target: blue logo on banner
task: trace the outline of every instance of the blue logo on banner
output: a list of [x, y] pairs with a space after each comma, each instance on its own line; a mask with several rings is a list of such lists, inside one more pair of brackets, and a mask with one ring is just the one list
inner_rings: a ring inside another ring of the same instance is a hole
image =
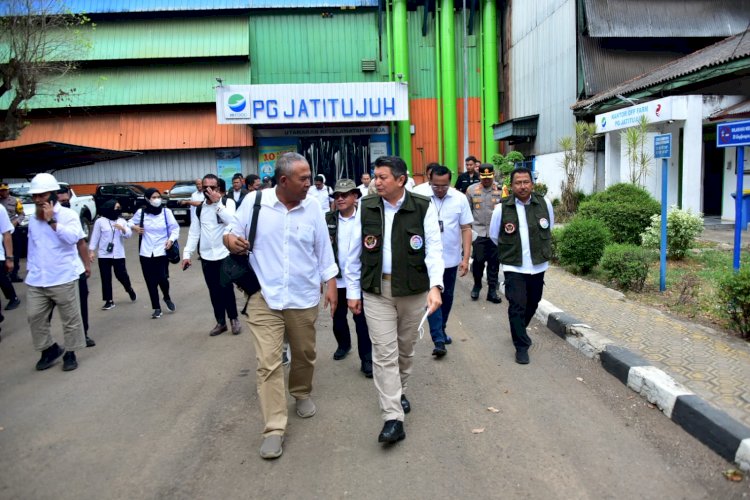
[[244, 110], [247, 104], [247, 102], [244, 97], [240, 94], [232, 94], [228, 99], [227, 103], [229, 108], [234, 112], [240, 112]]

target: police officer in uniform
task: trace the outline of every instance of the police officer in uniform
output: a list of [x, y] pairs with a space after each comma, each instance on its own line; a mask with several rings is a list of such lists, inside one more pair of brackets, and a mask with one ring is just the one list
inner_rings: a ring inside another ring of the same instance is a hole
[[[6, 182], [0, 181], [0, 203], [6, 210], [14, 228], [18, 228], [19, 224], [23, 221], [25, 216], [23, 206], [20, 200], [10, 195], [9, 186]], [[5, 257], [13, 260], [13, 269], [10, 274], [9, 279], [13, 283], [22, 281], [18, 275], [20, 256], [22, 248], [26, 248], [27, 242], [25, 241], [27, 232], [23, 231], [14, 231], [12, 235], [12, 240], [15, 252], [13, 256]], [[9, 293], [12, 289], [12, 284], [8, 289], [4, 284], [3, 291], [9, 300], [7, 310], [15, 309], [21, 303], [15, 294], [14, 290], [9, 297], [6, 288]]]
[[498, 244], [499, 259], [503, 266], [505, 281], [505, 293], [509, 304], [508, 313], [512, 338], [516, 353], [515, 357], [517, 364], [529, 364], [528, 350], [532, 343], [526, 330], [536, 311], [543, 292], [544, 274], [548, 267], [548, 262], [552, 255], [551, 244], [551, 232], [554, 222], [554, 213], [550, 202], [545, 198], [533, 193], [533, 177], [531, 171], [525, 168], [518, 168], [511, 173], [511, 186], [512, 194], [503, 200], [494, 210], [490, 226], [491, 239]]
[[486, 262], [488, 287], [487, 300], [493, 303], [498, 303], [502, 301], [497, 294], [499, 267], [496, 244], [491, 240], [489, 230], [493, 209], [502, 201], [502, 190], [494, 181], [494, 165], [485, 163], [480, 165], [479, 172], [480, 182], [472, 185], [467, 189], [466, 194], [472, 209], [472, 214], [474, 219], [473, 230], [477, 233], [477, 237], [473, 244], [473, 257], [472, 272], [474, 280], [474, 286], [471, 292], [471, 300], [477, 300], [482, 287], [482, 279]]
[[[411, 405], [404, 393], [411, 370], [420, 321], [426, 313], [431, 314], [441, 306], [444, 268], [440, 230], [436, 209], [429, 198], [406, 191], [407, 171], [405, 162], [400, 157], [384, 156], [376, 159], [374, 181], [378, 194], [365, 196], [360, 202], [361, 220], [361, 236], [360, 241], [361, 283], [372, 347], [374, 383], [377, 390], [384, 426], [378, 437], [380, 443], [394, 443], [405, 438], [403, 423], [405, 413], [409, 413]], [[349, 301], [349, 307], [355, 314], [361, 307], [360, 301]]]

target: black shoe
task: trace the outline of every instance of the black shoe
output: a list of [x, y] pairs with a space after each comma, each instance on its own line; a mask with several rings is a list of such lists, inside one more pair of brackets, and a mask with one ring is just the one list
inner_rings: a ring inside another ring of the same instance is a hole
[[36, 363], [36, 370], [42, 371], [47, 369], [54, 365], [57, 360], [65, 353], [64, 349], [60, 348], [57, 343], [55, 343], [43, 351], [42, 352], [40, 360]]
[[213, 337], [221, 334], [227, 331], [228, 329], [227, 325], [225, 324], [219, 324], [217, 323], [213, 329], [209, 332], [209, 335]]
[[162, 310], [160, 309], [155, 309], [151, 317], [153, 319], [157, 319], [162, 317]]
[[136, 301], [137, 297], [135, 292], [132, 288], [126, 292], [128, 293], [128, 294], [131, 301], [134, 302]]
[[337, 348], [337, 349], [333, 355], [333, 359], [336, 360], [342, 360], [348, 355], [349, 351], [350, 350], [345, 350], [341, 348]]
[[11, 282], [16, 283], [20, 283], [24, 280], [17, 275], [12, 275], [10, 278]]
[[482, 287], [480, 286], [482, 285], [476, 285], [472, 288], [471, 295], [471, 299], [473, 300], [477, 300]]
[[497, 295], [497, 291], [494, 289], [490, 289], [488, 292], [487, 297], [487, 301], [489, 301], [493, 303], [498, 304], [502, 302], [502, 299]]
[[407, 414], [411, 411], [411, 407], [410, 403], [406, 397], [406, 396], [402, 394], [400, 402], [403, 410], [405, 414]]
[[444, 344], [447, 345], [451, 345], [452, 343], [452, 338], [450, 336], [446, 335], [445, 336], [445, 340]]
[[63, 366], [62, 371], [71, 371], [77, 369], [78, 365], [74, 351], [67, 351], [63, 356]]
[[405, 433], [403, 427], [403, 422], [396, 420], [387, 420], [385, 423], [383, 428], [378, 437], [378, 442], [383, 443], [395, 443], [401, 440], [405, 439]]
[[444, 342], [436, 342], [434, 348], [432, 352], [432, 355], [438, 357], [436, 358], [441, 358], [447, 354], [447, 351], [445, 347]]
[[105, 302], [105, 303], [101, 309], [104, 310], [110, 310], [116, 307], [113, 301], [109, 300]]
[[364, 374], [366, 378], [373, 378], [373, 376], [372, 361], [367, 360], [363, 361], [362, 360], [361, 369], [361, 370]]
[[9, 311], [17, 308], [20, 304], [20, 300], [18, 297], [14, 297], [16, 298], [11, 299], [6, 306], [5, 309]]
[[86, 347], [92, 347], [96, 346], [96, 345], [95, 341], [86, 335], [85, 340], [86, 338]]
[[530, 362], [529, 356], [527, 351], [517, 351], [515, 355], [515, 359], [516, 363], [521, 364], [529, 364]]
[[175, 304], [169, 299], [166, 299], [165, 297], [164, 301], [167, 306], [168, 310], [171, 312], [175, 312], [176, 308]]

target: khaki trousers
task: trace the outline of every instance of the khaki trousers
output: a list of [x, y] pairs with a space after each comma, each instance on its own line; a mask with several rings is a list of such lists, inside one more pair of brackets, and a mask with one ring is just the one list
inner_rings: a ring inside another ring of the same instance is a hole
[[38, 351], [43, 351], [54, 343], [50, 330], [49, 316], [52, 310], [56, 306], [60, 313], [63, 329], [65, 350], [72, 351], [85, 348], [86, 344], [80, 309], [78, 279], [65, 284], [48, 287], [40, 287], [28, 286], [26, 295], [27, 307], [27, 317], [31, 332], [34, 348]]
[[383, 279], [381, 295], [364, 292], [364, 308], [372, 345], [373, 377], [379, 400], [383, 420], [404, 420], [404, 414], [400, 401], [402, 393], [406, 391], [408, 379], [411, 373], [414, 348], [418, 335], [417, 327], [425, 311], [426, 292], [404, 297], [391, 297], [391, 282]]
[[246, 320], [253, 337], [257, 363], [257, 390], [264, 422], [263, 437], [276, 434], [284, 435], [288, 418], [287, 403], [284, 388], [284, 372], [282, 364], [282, 347], [286, 333], [291, 352], [291, 362], [289, 374], [289, 393], [296, 399], [306, 399], [310, 397], [316, 356], [315, 341], [315, 324], [318, 314], [318, 307], [303, 309], [271, 310], [260, 292], [251, 297], [248, 306], [248, 316]]

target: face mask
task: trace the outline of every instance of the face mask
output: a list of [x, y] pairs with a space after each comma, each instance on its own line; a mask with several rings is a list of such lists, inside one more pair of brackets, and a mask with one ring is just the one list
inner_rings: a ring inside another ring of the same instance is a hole
[[162, 202], [161, 198], [158, 198], [154, 199], [150, 199], [149, 202], [152, 206], [156, 208], [160, 207]]
[[71, 208], [71, 205], [69, 201], [65, 202], [60, 202], [60, 203], [62, 206], [67, 208]]
[[113, 214], [115, 218], [119, 218], [121, 216], [122, 212], [122, 210], [120, 209], [115, 209], [113, 212]]

